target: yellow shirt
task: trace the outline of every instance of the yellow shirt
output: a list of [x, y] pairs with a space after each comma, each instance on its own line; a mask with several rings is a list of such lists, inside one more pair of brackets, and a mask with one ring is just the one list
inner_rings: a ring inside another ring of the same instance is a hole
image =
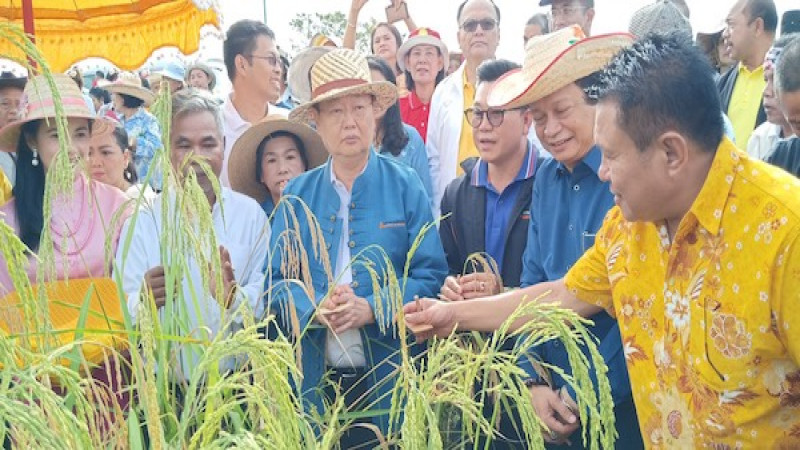
[[565, 284], [579, 299], [602, 306], [618, 319], [642, 436], [650, 448], [800, 448], [800, 196], [800, 181], [784, 172], [748, 157], [725, 138], [718, 150], [707, 180], [670, 244], [665, 227], [650, 223], [625, 221], [618, 206], [611, 210], [597, 236], [596, 243], [566, 275]]
[[742, 149], [746, 149], [752, 132], [754, 131], [761, 101], [766, 82], [764, 78], [764, 67], [760, 66], [751, 72], [741, 62], [738, 66], [738, 74], [728, 107], [727, 113], [733, 125], [737, 146]]
[[0, 169], [0, 205], [4, 204], [11, 199], [12, 195], [12, 187], [4, 172]]
[[[456, 170], [457, 176], [464, 173], [459, 163], [470, 157], [479, 156], [477, 149], [475, 145], [472, 131], [473, 131], [471, 124], [467, 121], [466, 117], [462, 115], [462, 124]], [[464, 99], [463, 110], [465, 110], [473, 105], [475, 94], [475, 87], [467, 81], [466, 70], [463, 73]]]

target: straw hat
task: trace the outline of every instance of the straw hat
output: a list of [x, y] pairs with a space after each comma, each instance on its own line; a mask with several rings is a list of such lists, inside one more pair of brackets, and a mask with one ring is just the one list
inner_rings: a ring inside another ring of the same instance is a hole
[[216, 75], [214, 71], [211, 67], [204, 63], [200, 62], [196, 62], [187, 68], [186, 73], [186, 78], [185, 80], [188, 85], [188, 80], [193, 70], [201, 70], [206, 74], [209, 79], [209, 90], [213, 90], [216, 84]]
[[127, 95], [143, 100], [145, 106], [149, 106], [155, 99], [155, 95], [149, 90], [143, 87], [140, 76], [132, 72], [120, 72], [117, 79], [104, 87], [108, 92]]
[[422, 27], [414, 30], [408, 38], [400, 47], [397, 52], [397, 64], [401, 71], [405, 71], [405, 58], [412, 48], [419, 45], [429, 45], [437, 47], [440, 51], [443, 58], [443, 71], [447, 72], [449, 65], [449, 55], [447, 47], [441, 38], [439, 33], [429, 28]]
[[649, 34], [668, 34], [672, 32], [680, 32], [687, 38], [691, 40], [692, 36], [692, 28], [689, 21], [672, 1], [668, 0], [658, 0], [657, 2], [643, 7], [636, 11], [633, 15], [630, 21], [629, 28], [630, 33], [639, 38], [641, 38]]
[[312, 47], [338, 47], [335, 41], [326, 35], [321, 33], [317, 33], [319, 34], [314, 35], [311, 40], [309, 46]]
[[[7, 152], [16, 152], [22, 125], [35, 120], [56, 117], [55, 105], [53, 99], [53, 95], [49, 85], [43, 75], [37, 75], [29, 80], [24, 89], [20, 110], [21, 119], [8, 124], [0, 130], [0, 150]], [[53, 78], [57, 90], [60, 95], [65, 117], [70, 118], [81, 118], [94, 119], [95, 115], [90, 111], [83, 96], [75, 82], [68, 76], [64, 74], [53, 74]]]
[[265, 138], [278, 131], [286, 131], [298, 137], [302, 142], [305, 148], [305, 155], [308, 162], [307, 170], [317, 167], [324, 163], [328, 155], [320, 136], [308, 125], [289, 121], [281, 115], [270, 115], [253, 125], [238, 138], [232, 148], [229, 159], [228, 171], [232, 189], [250, 196], [258, 202], [263, 203], [270, 195], [269, 191], [256, 177], [255, 167], [262, 163], [256, 160], [258, 147]]
[[525, 106], [545, 97], [578, 80], [604, 68], [614, 55], [620, 50], [632, 44], [634, 40], [632, 35], [625, 33], [618, 33], [602, 35], [586, 38], [579, 26], [574, 25], [552, 33], [530, 39], [526, 47], [526, 56], [522, 69], [510, 72], [499, 79], [497, 83], [489, 94], [488, 102], [490, 106], [502, 106], [508, 108]]
[[384, 112], [397, 101], [397, 87], [388, 81], [372, 82], [370, 70], [366, 58], [358, 52], [348, 49], [334, 49], [319, 58], [311, 70], [311, 100], [295, 108], [289, 115], [290, 120], [307, 123], [311, 120], [309, 113], [312, 107], [322, 102], [352, 95], [373, 95], [380, 113]]
[[310, 101], [311, 97], [310, 72], [312, 67], [320, 57], [333, 49], [333, 47], [310, 47], [303, 50], [292, 59], [287, 75], [287, 82], [292, 95], [299, 103], [304, 103]]

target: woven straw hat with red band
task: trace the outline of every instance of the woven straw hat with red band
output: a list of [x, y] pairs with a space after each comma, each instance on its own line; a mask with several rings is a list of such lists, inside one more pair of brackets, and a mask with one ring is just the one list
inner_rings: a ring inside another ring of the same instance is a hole
[[412, 48], [419, 45], [430, 45], [439, 48], [443, 58], [444, 65], [443, 70], [447, 72], [449, 65], [449, 53], [447, 47], [441, 38], [439, 33], [434, 30], [429, 28], [422, 27], [414, 30], [408, 38], [400, 47], [397, 52], [397, 64], [401, 71], [405, 71], [405, 58]]
[[[53, 92], [43, 75], [37, 75], [29, 80], [25, 87], [20, 108], [21, 119], [8, 124], [0, 130], [0, 150], [7, 152], [16, 152], [22, 125], [31, 121], [56, 117], [55, 104], [53, 97]], [[67, 118], [81, 118], [94, 119], [95, 115], [89, 110], [88, 106], [77, 85], [71, 78], [64, 74], [52, 74], [56, 89], [60, 95], [64, 113]]]
[[618, 33], [595, 36], [587, 38], [577, 24], [552, 33], [530, 39], [526, 47], [526, 55], [522, 68], [508, 73], [499, 79], [489, 94], [488, 103], [491, 107], [515, 108], [525, 106], [543, 98], [578, 80], [604, 68], [617, 52], [633, 44], [634, 40], [632, 35], [625, 33]]
[[356, 95], [372, 95], [375, 99], [379, 114], [384, 112], [397, 101], [397, 87], [388, 81], [372, 82], [370, 70], [366, 58], [358, 52], [348, 49], [335, 49], [321, 56], [311, 68], [311, 100], [294, 108], [288, 118], [293, 121], [306, 123], [310, 122], [310, 111], [313, 106], [325, 101]]

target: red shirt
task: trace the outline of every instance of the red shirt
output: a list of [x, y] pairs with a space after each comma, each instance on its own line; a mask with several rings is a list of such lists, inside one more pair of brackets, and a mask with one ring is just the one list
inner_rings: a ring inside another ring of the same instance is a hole
[[430, 103], [423, 103], [417, 96], [414, 91], [410, 91], [408, 95], [399, 99], [399, 106], [403, 122], [413, 126], [419, 133], [423, 140], [426, 142], [428, 121], [430, 110]]

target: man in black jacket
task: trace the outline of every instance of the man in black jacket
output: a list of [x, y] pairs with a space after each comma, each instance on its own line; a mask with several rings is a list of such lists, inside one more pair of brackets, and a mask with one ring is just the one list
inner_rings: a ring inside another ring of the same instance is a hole
[[722, 108], [727, 114], [734, 126], [736, 144], [741, 148], [746, 148], [750, 135], [755, 128], [766, 120], [766, 116], [761, 99], [765, 83], [763, 72], [763, 63], [765, 55], [774, 40], [778, 20], [776, 8], [773, 0], [739, 0], [731, 9], [726, 19], [726, 26], [723, 36], [729, 57], [739, 62], [720, 77], [717, 83], [720, 94]]
[[[541, 159], [536, 148], [528, 142], [527, 135], [533, 120], [528, 108], [507, 109], [487, 108], [488, 93], [501, 75], [520, 66], [506, 60], [491, 60], [480, 65], [477, 71], [478, 81], [475, 102], [465, 113], [473, 129], [473, 135], [480, 157], [467, 159], [462, 164], [465, 173], [451, 182], [446, 189], [441, 204], [442, 215], [449, 215], [441, 222], [440, 233], [448, 261], [450, 274], [442, 289], [442, 294], [453, 300], [481, 297], [500, 291], [503, 287], [518, 287], [522, 265], [522, 254], [526, 245], [533, 180]], [[491, 260], [495, 263], [502, 281], [493, 273], [486, 260]], [[477, 254], [482, 254], [485, 258], [473, 258]]]

